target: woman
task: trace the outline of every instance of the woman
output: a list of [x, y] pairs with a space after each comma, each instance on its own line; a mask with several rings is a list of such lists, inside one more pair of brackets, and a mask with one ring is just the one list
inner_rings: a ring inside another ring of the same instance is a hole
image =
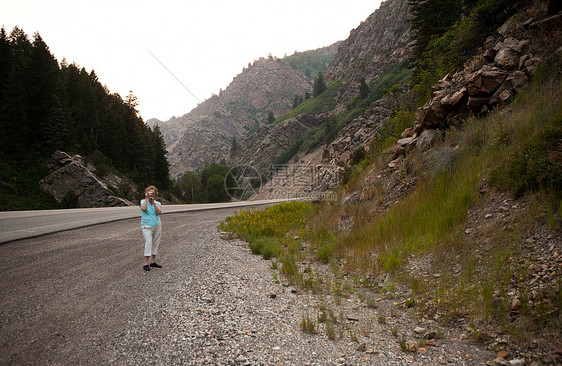
[[141, 200], [140, 206], [141, 210], [141, 228], [145, 240], [144, 261], [143, 270], [148, 271], [152, 268], [161, 268], [162, 266], [156, 263], [156, 257], [161, 236], [161, 223], [159, 215], [162, 213], [161, 207], [161, 203], [155, 200], [158, 196], [158, 189], [152, 185], [145, 189], [145, 199]]

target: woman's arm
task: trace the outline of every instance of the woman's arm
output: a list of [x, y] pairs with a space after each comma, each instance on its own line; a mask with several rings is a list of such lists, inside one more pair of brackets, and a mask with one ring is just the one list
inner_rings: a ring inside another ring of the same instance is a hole
[[157, 215], [161, 215], [162, 212], [161, 205], [160, 205], [156, 202], [154, 202], [154, 205], [155, 211]]
[[147, 200], [145, 197], [145, 199], [141, 201], [141, 207], [140, 205], [141, 210], [146, 211], [147, 209]]

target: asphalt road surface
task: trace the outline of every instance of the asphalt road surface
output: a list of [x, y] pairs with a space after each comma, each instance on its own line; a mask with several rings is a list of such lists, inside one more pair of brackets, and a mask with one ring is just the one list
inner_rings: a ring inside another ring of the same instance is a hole
[[[50, 233], [119, 220], [140, 217], [139, 207], [120, 207], [50, 210], [20, 211], [0, 211], [0, 244], [10, 241], [34, 237]], [[252, 206], [282, 202], [284, 200], [269, 200], [265, 201], [247, 201], [223, 203], [184, 205], [163, 205], [163, 215], [172, 213], [205, 210], [220, 208]]]

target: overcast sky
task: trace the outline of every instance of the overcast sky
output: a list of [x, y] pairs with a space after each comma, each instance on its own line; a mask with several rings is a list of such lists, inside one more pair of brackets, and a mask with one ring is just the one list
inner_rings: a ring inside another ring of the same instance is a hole
[[39, 33], [59, 62], [65, 57], [69, 63], [74, 62], [89, 71], [94, 69], [101, 83], [124, 98], [131, 90], [138, 98], [140, 113], [144, 120], [155, 118], [164, 120], [187, 113], [199, 103], [222, 90], [253, 60], [271, 54], [278, 57], [325, 46], [347, 38], [351, 30], [356, 27], [380, 6], [380, 0], [285, 0], [279, 1], [257, 0], [183, 0], [128, 0], [0, 0], [0, 21], [9, 35], [16, 25], [24, 30], [32, 41], [35, 31]]

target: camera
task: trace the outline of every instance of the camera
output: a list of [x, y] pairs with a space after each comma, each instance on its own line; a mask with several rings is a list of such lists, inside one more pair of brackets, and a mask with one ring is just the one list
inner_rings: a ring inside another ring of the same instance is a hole
[[150, 196], [153, 196], [154, 192], [150, 191], [152, 192], [148, 192], [149, 197]]

